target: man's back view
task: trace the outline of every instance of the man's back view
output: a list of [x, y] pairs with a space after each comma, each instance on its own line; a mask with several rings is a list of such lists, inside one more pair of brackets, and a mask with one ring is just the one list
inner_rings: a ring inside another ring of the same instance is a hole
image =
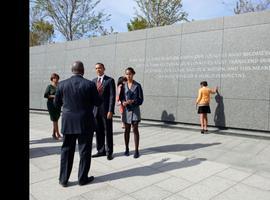
[[59, 183], [66, 188], [72, 168], [76, 144], [76, 140], [78, 139], [78, 143], [80, 158], [78, 177], [79, 185], [84, 185], [92, 181], [94, 177], [88, 177], [88, 173], [90, 168], [91, 160], [92, 141], [93, 137], [94, 124], [93, 107], [98, 106], [102, 103], [95, 85], [92, 81], [83, 78], [84, 70], [83, 62], [77, 61], [72, 65], [72, 70], [73, 76], [60, 82], [57, 89], [54, 102], [57, 107], [63, 106], [62, 111], [62, 124], [61, 131], [63, 135], [63, 142], [61, 150], [60, 175]]

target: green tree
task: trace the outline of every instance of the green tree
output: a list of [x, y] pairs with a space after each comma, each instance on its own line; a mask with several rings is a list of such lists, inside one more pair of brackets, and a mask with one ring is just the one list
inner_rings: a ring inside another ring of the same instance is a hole
[[135, 0], [138, 6], [139, 10], [140, 11], [136, 13], [137, 17], [141, 19], [145, 19], [147, 23], [147, 27], [155, 27], [160, 26], [169, 25], [182, 21], [188, 21], [187, 17], [188, 13], [183, 11], [182, 8], [182, 0]]
[[61, 33], [67, 41], [74, 40], [85, 37], [89, 37], [99, 32], [100, 27], [103, 27], [103, 23], [110, 20], [110, 15], [105, 14], [103, 11], [95, 12], [95, 8], [100, 2], [100, 0], [34, 0], [35, 8], [42, 12], [43, 16], [49, 20], [54, 25], [55, 29]]
[[48, 23], [50, 22], [43, 21], [41, 18], [41, 20], [33, 22], [31, 25], [31, 27], [29, 35], [30, 46], [41, 45], [48, 43], [50, 43], [52, 39], [54, 33], [54, 29], [53, 24]]
[[143, 18], [135, 17], [132, 21], [131, 19], [129, 24], [128, 22], [127, 25], [128, 31], [132, 31], [142, 29], [144, 29], [148, 27], [148, 25], [147, 21]]

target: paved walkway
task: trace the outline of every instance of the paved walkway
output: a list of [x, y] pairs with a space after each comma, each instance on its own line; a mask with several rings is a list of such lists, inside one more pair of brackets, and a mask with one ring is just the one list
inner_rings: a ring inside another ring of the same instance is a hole
[[[84, 186], [77, 186], [77, 177], [79, 157], [78, 151], [76, 151], [72, 173], [70, 179], [70, 186], [66, 188], [61, 187], [58, 182], [61, 141], [56, 141], [51, 138], [51, 129], [52, 125], [47, 114], [30, 113], [30, 200], [37, 200], [137, 200], [208, 200], [270, 200], [270, 140], [258, 139], [211, 133], [204, 135], [195, 130], [165, 128], [144, 124], [140, 126], [140, 150], [141, 155], [138, 159], [134, 159], [132, 154], [128, 157], [123, 156], [124, 149], [123, 131], [118, 120], [114, 121], [114, 160], [108, 161], [105, 157], [93, 158], [89, 175], [95, 176], [94, 182]], [[131, 137], [130, 150], [134, 149], [133, 137]], [[97, 152], [94, 147], [93, 153]]]

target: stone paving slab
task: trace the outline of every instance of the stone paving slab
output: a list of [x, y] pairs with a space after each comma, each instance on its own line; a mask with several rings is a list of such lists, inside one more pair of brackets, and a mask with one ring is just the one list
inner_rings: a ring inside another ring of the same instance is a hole
[[[213, 134], [201, 135], [198, 131], [182, 129], [173, 129], [142, 124], [139, 129], [141, 137], [140, 144], [140, 150], [141, 156], [137, 159], [133, 158], [134, 143], [132, 133], [130, 144], [131, 155], [127, 157], [123, 155], [125, 149], [123, 135], [123, 130], [118, 120], [114, 121], [114, 160], [108, 161], [105, 157], [93, 158], [89, 175], [95, 176], [95, 180], [90, 184], [83, 186], [79, 186], [77, 180], [79, 157], [77, 148], [74, 158], [73, 168], [69, 182], [69, 186], [65, 189], [58, 184], [61, 141], [56, 141], [51, 138], [51, 131], [52, 125], [47, 114], [30, 113], [30, 139], [29, 143], [30, 153], [30, 200], [37, 200], [143, 200], [194, 200], [202, 200], [206, 199], [217, 200], [237, 200], [241, 199], [248, 200], [270, 200], [270, 164], [269, 159], [270, 141], [268, 140]], [[95, 139], [93, 139], [93, 153], [95, 153]]]

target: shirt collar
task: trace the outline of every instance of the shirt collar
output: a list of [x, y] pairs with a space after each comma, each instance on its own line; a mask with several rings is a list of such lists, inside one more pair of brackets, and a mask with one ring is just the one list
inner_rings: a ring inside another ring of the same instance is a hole
[[103, 76], [98, 76], [98, 80], [100, 77], [102, 82], [103, 81], [105, 74], [101, 75]]

